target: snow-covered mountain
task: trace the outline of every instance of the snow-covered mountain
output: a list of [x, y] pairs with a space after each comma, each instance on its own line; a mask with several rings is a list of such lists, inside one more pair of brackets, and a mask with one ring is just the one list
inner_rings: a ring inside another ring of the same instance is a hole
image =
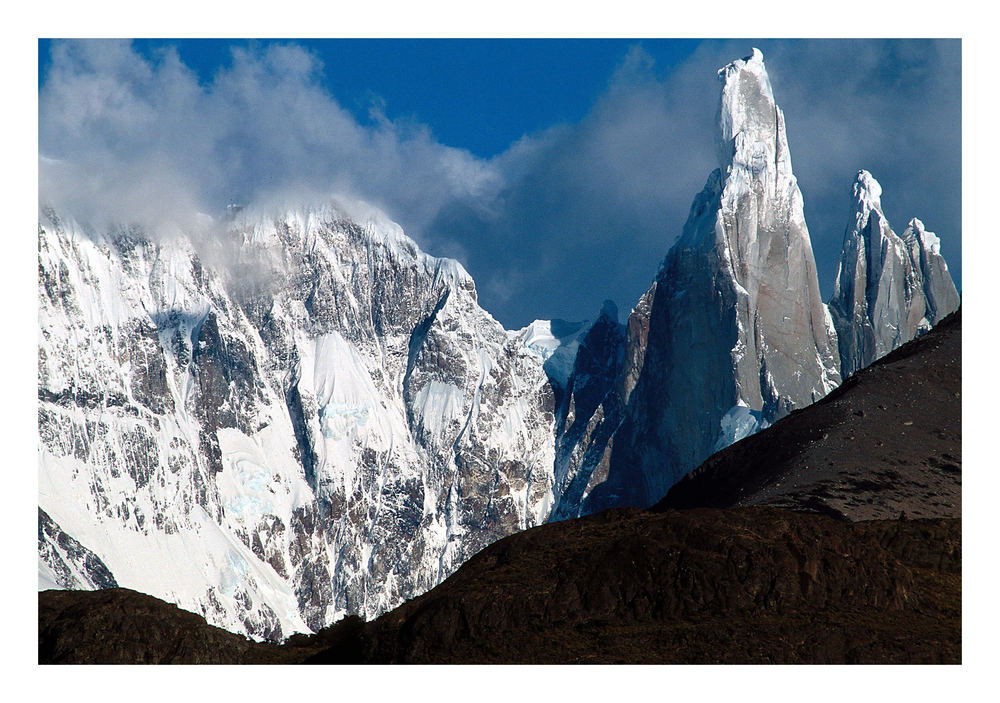
[[602, 444], [601, 459], [582, 468], [595, 471], [581, 509], [589, 511], [622, 504], [646, 506], [661, 498], [673, 483], [717, 450], [757, 430], [794, 409], [817, 400], [840, 383], [835, 330], [820, 296], [812, 248], [803, 215], [802, 200], [791, 166], [783, 115], [774, 98], [761, 53], [755, 49], [751, 57], [733, 62], [719, 71], [722, 88], [718, 116], [719, 168], [711, 173], [703, 191], [696, 196], [680, 238], [667, 254], [656, 280], [629, 317], [624, 357], [612, 395], [603, 404], [608, 427], [594, 434]]
[[[329, 624], [350, 612], [371, 618], [438, 584], [471, 555], [503, 536], [540, 524], [618, 505], [649, 505], [709, 454], [820, 398], [841, 381], [837, 331], [819, 292], [813, 256], [784, 130], [759, 51], [720, 70], [719, 162], [652, 285], [621, 324], [614, 304], [607, 301], [593, 322], [538, 321], [521, 330], [507, 331], [478, 305], [475, 283], [458, 262], [426, 255], [385, 216], [364, 204], [342, 200], [315, 207], [244, 210], [191, 231], [95, 230], [46, 207], [39, 216], [39, 587], [100, 588], [115, 584], [159, 596], [233, 631], [271, 640]], [[957, 303], [932, 236], [915, 219], [902, 239], [924, 302], [919, 317], [931, 325]], [[863, 310], [874, 329], [893, 346], [909, 339], [884, 337], [896, 318]], [[874, 269], [842, 266], [837, 295]], [[866, 214], [851, 245], [870, 251], [872, 217]]]
[[48, 210], [40, 215], [39, 502], [48, 519], [46, 534], [64, 533], [88, 550], [40, 550], [40, 568], [62, 587], [89, 588], [105, 584], [98, 562], [123, 586], [165, 597], [231, 630], [272, 638], [328, 624], [349, 612], [371, 617], [435, 585], [472, 554], [497, 538], [546, 521], [554, 497], [553, 392], [543, 368], [546, 356], [531, 346], [527, 331], [510, 334], [477, 305], [474, 282], [457, 262], [426, 256], [393, 224], [374, 212], [361, 215], [334, 206], [277, 215], [243, 215], [226, 226], [227, 248], [239, 254], [224, 264], [210, 265], [189, 236], [90, 232]]
[[940, 241], [934, 233], [926, 231], [920, 219], [912, 218], [902, 236], [895, 235], [881, 209], [881, 186], [866, 170], [857, 174], [852, 191], [852, 213], [846, 229], [842, 254], [830, 309], [837, 330], [843, 377], [847, 377], [930, 328], [937, 322], [958, 308], [960, 299], [940, 250]]

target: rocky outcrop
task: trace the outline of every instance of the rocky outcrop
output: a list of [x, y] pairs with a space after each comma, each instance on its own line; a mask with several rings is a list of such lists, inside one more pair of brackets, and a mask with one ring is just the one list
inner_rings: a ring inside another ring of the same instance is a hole
[[557, 520], [580, 515], [584, 497], [593, 487], [595, 481], [603, 480], [607, 470], [605, 450], [610, 434], [620, 421], [622, 407], [616, 385], [624, 360], [626, 329], [618, 320], [617, 306], [606, 300], [600, 315], [581, 337], [574, 355], [572, 370], [563, 392], [557, 393], [555, 445], [556, 449], [555, 468], [558, 502], [554, 507], [551, 518]]
[[118, 585], [112, 573], [102, 561], [91, 551], [60, 529], [45, 512], [39, 508], [38, 513], [38, 544], [40, 588], [61, 589], [101, 589], [114, 588]]
[[802, 199], [791, 166], [782, 113], [776, 104], [759, 50], [719, 71], [722, 87], [718, 119], [720, 168], [711, 174], [703, 191], [696, 197], [678, 243], [669, 251], [655, 282], [630, 317], [623, 366], [618, 384], [619, 425], [604, 446], [607, 476], [588, 494], [586, 512], [622, 504], [646, 506], [661, 498], [672, 484], [716, 450], [823, 396], [840, 383], [835, 332], [819, 293], [814, 259], [802, 209]]
[[847, 226], [830, 310], [837, 332], [843, 377], [848, 377], [894, 349], [921, 334], [959, 307], [960, 299], [940, 250], [940, 241], [935, 234], [925, 230], [922, 221], [913, 218], [901, 237], [895, 234], [884, 215], [881, 206], [882, 188], [869, 172], [861, 170], [857, 175], [852, 192], [852, 213]]

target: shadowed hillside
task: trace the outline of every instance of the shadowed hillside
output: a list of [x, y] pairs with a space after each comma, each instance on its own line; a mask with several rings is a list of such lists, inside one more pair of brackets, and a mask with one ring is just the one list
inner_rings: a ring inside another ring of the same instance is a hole
[[386, 663], [712, 663], [961, 662], [961, 520], [905, 520], [854, 523], [771, 508], [740, 509], [649, 512], [625, 509], [536, 528], [500, 541], [479, 554], [438, 587], [368, 624], [352, 617], [313, 636], [296, 636], [284, 645], [256, 644], [208, 625], [199, 617], [153, 598], [122, 589], [91, 592], [44, 592], [40, 594], [39, 660], [43, 663]]

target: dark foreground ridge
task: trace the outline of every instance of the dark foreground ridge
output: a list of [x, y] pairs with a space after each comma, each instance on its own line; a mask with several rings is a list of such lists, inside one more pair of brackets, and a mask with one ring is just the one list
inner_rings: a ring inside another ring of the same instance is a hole
[[912, 663], [961, 662], [961, 520], [903, 520], [854, 523], [771, 508], [653, 512], [615, 509], [590, 517], [542, 526], [507, 538], [482, 551], [438, 587], [368, 624], [352, 617], [313, 636], [296, 636], [284, 645], [255, 644], [206, 624], [200, 617], [144, 595], [125, 590], [40, 593], [39, 659], [43, 663], [287, 663], [305, 661], [317, 663]]
[[542, 526], [506, 538], [481, 551], [438, 587], [369, 623], [351, 617], [314, 635], [296, 635], [283, 645], [258, 644], [209, 625], [199, 616], [126, 588], [89, 592], [47, 591], [39, 594], [39, 662], [46, 663], [961, 663], [961, 403], [961, 317], [959, 312], [928, 333], [853, 377], [826, 399], [717, 454], [680, 483], [654, 511], [618, 510]]
[[72, 591], [52, 590], [39, 592], [39, 663], [98, 664], [157, 664], [166, 663], [189, 664], [288, 663], [296, 659], [287, 655], [287, 649], [276, 645], [255, 643], [241, 636], [208, 624], [202, 617], [149, 595], [122, 588], [114, 588], [96, 591]]
[[312, 661], [333, 663], [356, 651], [362, 661], [380, 663], [701, 663], [952, 662], [960, 661], [960, 522], [956, 520], [848, 524], [830, 518], [767, 508], [753, 508], [723, 511], [704, 509], [653, 514], [636, 510], [614, 510], [587, 518], [544, 526], [509, 538], [480, 553], [441, 586], [363, 627], [350, 645], [323, 652]]

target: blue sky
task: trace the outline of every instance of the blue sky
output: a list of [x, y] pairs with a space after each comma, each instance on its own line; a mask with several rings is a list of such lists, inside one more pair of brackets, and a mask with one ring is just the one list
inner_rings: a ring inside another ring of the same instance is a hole
[[660, 261], [682, 228], [689, 205], [715, 165], [714, 128], [719, 66], [761, 47], [778, 102], [785, 111], [793, 168], [800, 182], [824, 297], [832, 290], [854, 173], [868, 168], [883, 185], [883, 208], [898, 233], [914, 215], [937, 233], [957, 284], [961, 282], [961, 44], [956, 40], [600, 40], [188, 40], [39, 42], [39, 134], [41, 195], [94, 218], [183, 219], [187, 210], [219, 211], [230, 198], [247, 201], [293, 192], [316, 198], [337, 191], [378, 204], [430, 253], [457, 257], [477, 280], [481, 304], [510, 329], [538, 318], [582, 319], [596, 315], [604, 298], [612, 298], [626, 312], [649, 285]]
[[[614, 70], [632, 46], [640, 43], [664, 71], [696, 49], [699, 40], [623, 39], [532, 40], [528, 39], [297, 39], [293, 43], [315, 54], [323, 62], [322, 83], [332, 96], [360, 122], [369, 125], [372, 105], [381, 105], [390, 119], [410, 119], [429, 126], [439, 142], [461, 147], [484, 159], [500, 153], [521, 137], [559, 123], [580, 121], [606, 87]], [[138, 54], [153, 60], [164, 47], [175, 47], [182, 61], [194, 71], [202, 84], [210, 83], [217, 71], [231, 65], [232, 48], [261, 48], [286, 41], [262, 40], [200, 39], [175, 40], [136, 39], [132, 42]], [[49, 40], [39, 41], [39, 82], [43, 84], [51, 61]]]

